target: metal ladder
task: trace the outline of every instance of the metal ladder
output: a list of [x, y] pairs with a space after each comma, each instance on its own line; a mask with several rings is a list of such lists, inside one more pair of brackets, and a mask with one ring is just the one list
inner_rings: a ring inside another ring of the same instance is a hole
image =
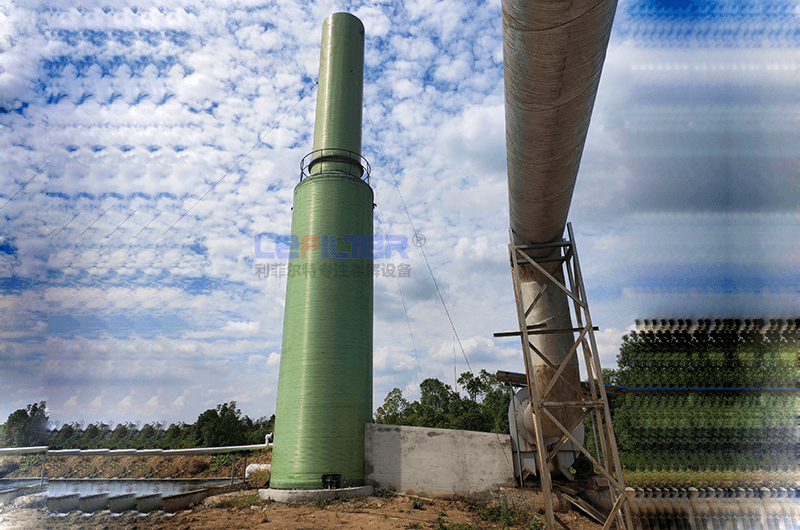
[[[633, 529], [617, 447], [591, 319], [571, 223], [567, 223], [568, 239], [556, 243], [515, 245], [512, 238], [509, 246], [519, 327], [535, 432], [538, 472], [545, 504], [546, 530], [555, 530], [556, 519], [562, 527], [567, 528], [555, 515], [552, 501], [553, 487], [548, 464], [557, 454], [562, 445], [569, 440], [590, 460], [608, 482], [610, 499], [613, 506], [602, 528], [608, 530], [615, 520], [619, 530]], [[519, 265], [532, 266], [573, 301], [576, 327], [565, 329], [544, 329], [526, 324], [526, 318], [540, 297], [536, 297], [528, 307], [524, 307]], [[600, 462], [594, 458], [583, 445], [551, 414], [551, 409], [563, 409], [564, 407], [581, 408], [584, 420], [590, 413], [593, 417], [593, 426], [600, 435]], [[577, 355], [579, 345], [582, 351], [589, 382], [589, 396], [577, 389], [582, 397], [581, 401], [549, 401], [546, 396], [558, 383], [575, 387], [562, 375], [573, 355]], [[529, 336], [542, 333], [578, 333], [578, 338], [560, 365], [553, 365], [530, 341]], [[558, 252], [558, 258], [550, 256], [540, 262], [560, 261], [567, 279], [568, 287], [554, 277], [536, 259], [529, 257], [528, 252], [539, 250], [553, 250], [554, 246]], [[540, 397], [536, 387], [536, 379], [532, 372], [530, 356], [536, 354], [556, 372], [545, 386], [547, 393]], [[548, 450], [543, 436], [542, 420], [546, 416], [562, 433], [561, 440]]]

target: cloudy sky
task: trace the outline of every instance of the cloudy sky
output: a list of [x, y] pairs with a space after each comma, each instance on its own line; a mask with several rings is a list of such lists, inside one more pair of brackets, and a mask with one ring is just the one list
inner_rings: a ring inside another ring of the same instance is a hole
[[[292, 197], [301, 158], [311, 150], [321, 23], [330, 12], [348, 11], [360, 17], [366, 28], [364, 154], [373, 165], [377, 233], [413, 235], [400, 194], [418, 231], [426, 237], [425, 250], [472, 369], [523, 371], [518, 339], [493, 339], [492, 332], [514, 330], [516, 320], [507, 252], [508, 207], [506, 183], [500, 0], [369, 2], [266, 0], [153, 2], [146, 0], [49, 2], [7, 0], [0, 5], [0, 420], [29, 403], [47, 399], [53, 421], [195, 421], [201, 411], [232, 399], [252, 418], [274, 413], [286, 278], [256, 276], [256, 266], [282, 263], [255, 257], [255, 237], [269, 250], [274, 235], [290, 233]], [[800, 316], [800, 78], [800, 8], [797, 1], [665, 3], [654, 0], [621, 0], [571, 210], [603, 364], [613, 368], [620, 338], [637, 318], [742, 317], [786, 318]], [[419, 249], [410, 246], [407, 259], [395, 257], [394, 265], [410, 265], [409, 278], [375, 277], [374, 408], [397, 386], [412, 400], [422, 379], [435, 376], [449, 383], [468, 368]]]

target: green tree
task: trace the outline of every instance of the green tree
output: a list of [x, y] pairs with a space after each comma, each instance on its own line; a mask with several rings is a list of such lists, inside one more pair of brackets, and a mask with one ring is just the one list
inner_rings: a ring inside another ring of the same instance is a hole
[[403, 419], [409, 404], [407, 400], [403, 397], [402, 392], [399, 388], [394, 388], [386, 397], [384, 401], [384, 405], [377, 409], [375, 418], [375, 422], [382, 424], [403, 425]]
[[199, 446], [210, 447], [241, 445], [245, 444], [247, 440], [246, 431], [246, 421], [242, 418], [240, 410], [236, 408], [236, 401], [217, 405], [216, 409], [208, 409], [200, 415], [194, 427], [195, 433], [195, 441]]
[[426, 379], [420, 385], [420, 401], [409, 402], [404, 398], [400, 389], [395, 388], [385, 397], [384, 405], [378, 408], [375, 418], [377, 423], [504, 433], [508, 433], [508, 416], [509, 394], [504, 385], [498, 382], [495, 376], [483, 370], [478, 376], [468, 373], [462, 374], [458, 381], [467, 393], [469, 397], [462, 397], [449, 386], [435, 378]]
[[137, 449], [153, 449], [159, 447], [163, 432], [156, 423], [148, 423], [139, 430], [133, 438], [132, 445]]
[[107, 439], [109, 448], [114, 449], [132, 448], [132, 438], [136, 432], [135, 426], [133, 424], [123, 423], [119, 423], [112, 431]]
[[80, 436], [80, 425], [76, 423], [64, 423], [58, 431], [51, 434], [47, 441], [47, 445], [52, 449], [62, 449], [73, 448], [74, 439]]
[[161, 448], [166, 449], [180, 449], [193, 447], [193, 425], [182, 422], [178, 424], [171, 424], [161, 439]]
[[427, 378], [420, 385], [420, 404], [429, 407], [434, 410], [439, 411], [445, 411], [448, 407], [451, 401], [458, 399], [458, 395], [452, 391], [451, 387], [435, 378]]
[[499, 433], [509, 433], [508, 416], [508, 411], [510, 399], [509, 391], [505, 384], [498, 381], [495, 375], [482, 369], [477, 377], [468, 372], [462, 374], [457, 381], [468, 393], [471, 400], [481, 405], [480, 409], [484, 419], [484, 427], [478, 430]]
[[78, 448], [83, 449], [92, 449], [101, 448], [104, 446], [103, 441], [103, 432], [95, 423], [87, 425], [76, 441]]
[[617, 385], [618, 375], [618, 371], [613, 369], [603, 368], [601, 370], [602, 372], [603, 380], [605, 384], [613, 385]]
[[3, 445], [15, 447], [26, 447], [44, 445], [46, 444], [48, 432], [47, 430], [48, 414], [46, 406], [46, 400], [41, 402], [28, 405], [26, 409], [20, 409], [10, 414], [5, 425], [5, 429]]

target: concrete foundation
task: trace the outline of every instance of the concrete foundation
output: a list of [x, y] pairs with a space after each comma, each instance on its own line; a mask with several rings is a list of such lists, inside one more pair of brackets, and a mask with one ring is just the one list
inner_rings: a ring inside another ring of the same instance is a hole
[[503, 488], [515, 486], [510, 435], [506, 435], [468, 431], [374, 424], [365, 424], [365, 480], [379, 489], [429, 497], [486, 499], [495, 498]]
[[323, 500], [333, 500], [344, 497], [349, 499], [357, 497], [362, 497], [372, 495], [374, 489], [372, 485], [358, 487], [327, 489], [259, 489], [258, 494], [261, 499], [285, 503], [297, 503], [314, 501], [318, 499]]

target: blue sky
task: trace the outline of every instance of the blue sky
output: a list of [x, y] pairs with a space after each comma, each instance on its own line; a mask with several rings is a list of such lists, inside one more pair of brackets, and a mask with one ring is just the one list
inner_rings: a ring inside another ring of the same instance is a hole
[[[499, 1], [317, 2], [114, 2], [114, 6], [79, 0], [68, 7], [56, 2], [7, 2], [0, 6], [0, 388], [0, 419], [26, 404], [46, 399], [54, 421], [194, 421], [201, 411], [234, 398], [251, 418], [274, 413], [286, 278], [255, 276], [256, 265], [281, 263], [255, 257], [254, 239], [261, 234], [263, 249], [290, 231], [292, 198], [300, 159], [311, 150], [321, 23], [329, 13], [348, 10], [361, 18], [366, 28], [364, 155], [370, 161], [377, 200], [376, 232], [414, 235], [394, 184], [395, 178], [416, 227], [426, 238], [426, 251], [473, 370], [523, 370], [518, 340], [492, 338], [492, 332], [514, 329], [516, 320], [506, 249], [508, 222], [503, 109], [502, 29]], [[613, 367], [620, 339], [636, 318], [797, 317], [800, 313], [800, 99], [799, 2], [646, 2], [621, 0], [572, 205], [571, 213], [604, 366]], [[375, 278], [375, 408], [394, 386], [413, 399], [422, 379], [435, 376], [449, 383], [467, 368], [418, 248], [408, 248], [410, 278]]]

